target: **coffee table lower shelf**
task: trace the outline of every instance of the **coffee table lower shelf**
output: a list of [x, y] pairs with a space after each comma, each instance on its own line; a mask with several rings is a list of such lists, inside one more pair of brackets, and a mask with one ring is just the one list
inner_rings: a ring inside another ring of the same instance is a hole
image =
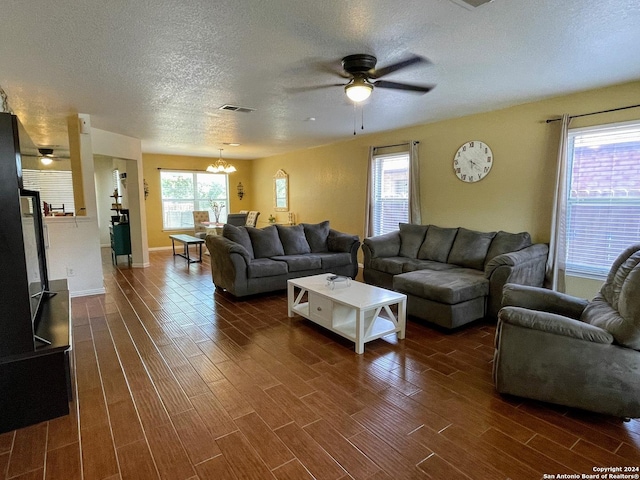
[[[351, 286], [341, 290], [330, 290], [325, 284], [326, 275], [288, 280], [288, 296], [289, 318], [297, 314], [337, 334], [354, 342], [356, 353], [364, 353], [364, 343], [395, 333], [401, 339], [405, 338], [406, 320], [406, 295], [353, 281]], [[390, 306], [398, 304], [398, 311], [395, 315]], [[384, 317], [380, 315], [383, 311], [387, 314]], [[307, 301], [302, 301], [306, 293]]]

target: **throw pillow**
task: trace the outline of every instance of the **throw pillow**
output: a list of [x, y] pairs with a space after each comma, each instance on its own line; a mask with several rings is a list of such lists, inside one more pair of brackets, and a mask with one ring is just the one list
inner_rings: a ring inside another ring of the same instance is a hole
[[330, 228], [329, 221], [324, 221], [317, 224], [310, 224], [302, 223], [307, 241], [311, 249], [311, 253], [316, 253], [329, 252], [327, 242]]
[[311, 249], [308, 242], [302, 225], [288, 226], [284, 226], [276, 225], [279, 237], [284, 249], [285, 255], [294, 255], [310, 253]]
[[418, 258], [424, 260], [430, 260], [443, 263], [447, 263], [447, 259], [452, 245], [458, 231], [458, 228], [445, 228], [429, 225], [425, 239], [420, 248], [418, 254]]
[[399, 226], [399, 233], [401, 241], [400, 256], [417, 259], [419, 250], [425, 238], [425, 234], [427, 233], [428, 225], [419, 225], [400, 223]]
[[447, 261], [448, 263], [479, 270], [483, 270], [484, 266], [484, 262], [490, 245], [497, 232], [492, 232], [486, 233], [469, 230], [461, 227], [458, 231]]
[[248, 232], [246, 228], [242, 226], [240, 227], [228, 224], [224, 224], [222, 232], [222, 236], [243, 246], [248, 252], [251, 259], [255, 258], [251, 239]]
[[251, 239], [255, 258], [271, 258], [269, 257], [284, 255], [284, 250], [275, 226], [267, 226], [267, 227], [260, 229], [252, 227], [246, 227], [247, 230]]

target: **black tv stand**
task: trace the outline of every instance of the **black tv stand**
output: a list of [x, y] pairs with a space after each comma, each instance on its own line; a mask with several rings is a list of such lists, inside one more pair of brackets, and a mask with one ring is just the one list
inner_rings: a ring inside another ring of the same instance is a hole
[[55, 294], [42, 303], [39, 318], [33, 336], [35, 340], [44, 344], [31, 346], [31, 351], [0, 357], [0, 433], [2, 433], [65, 415], [69, 413], [69, 402], [72, 398], [70, 362], [71, 336], [71, 323], [69, 296], [66, 280], [55, 280], [50, 282], [50, 293]]

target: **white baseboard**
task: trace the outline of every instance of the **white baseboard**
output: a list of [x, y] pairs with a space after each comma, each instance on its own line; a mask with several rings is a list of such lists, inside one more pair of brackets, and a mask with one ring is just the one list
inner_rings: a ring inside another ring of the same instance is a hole
[[69, 292], [69, 294], [70, 298], [81, 297], [85, 296], [98, 295], [105, 294], [106, 292], [105, 288], [103, 286], [103, 288], [88, 290]]
[[145, 262], [147, 263], [132, 263], [132, 268], [146, 268], [150, 266], [152, 264], [149, 262]]
[[147, 249], [150, 251], [157, 251], [168, 250], [172, 250], [172, 246], [166, 246], [162, 247], [151, 247]]

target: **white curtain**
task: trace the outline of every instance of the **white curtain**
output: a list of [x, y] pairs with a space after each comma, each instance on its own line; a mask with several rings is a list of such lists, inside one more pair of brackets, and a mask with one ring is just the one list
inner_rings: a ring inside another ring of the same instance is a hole
[[373, 235], [373, 206], [374, 202], [373, 193], [373, 166], [375, 150], [375, 147], [369, 147], [369, 158], [367, 170], [366, 198], [365, 215], [364, 236], [369, 237]]
[[561, 123], [561, 131], [557, 158], [556, 185], [552, 216], [549, 252], [547, 261], [545, 286], [560, 292], [565, 292], [566, 258], [566, 213], [567, 185], [567, 162], [568, 131], [571, 118], [568, 114], [564, 114]]
[[409, 223], [414, 224], [422, 224], [421, 211], [420, 182], [418, 145], [418, 141], [410, 141], [409, 144]]

